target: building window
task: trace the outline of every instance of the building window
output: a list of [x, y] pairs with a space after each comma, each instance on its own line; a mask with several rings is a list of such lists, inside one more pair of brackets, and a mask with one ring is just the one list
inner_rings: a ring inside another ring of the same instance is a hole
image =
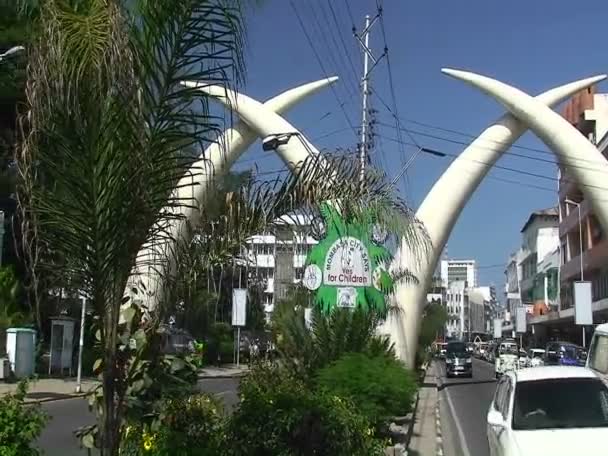
[[273, 244], [269, 244], [263, 243], [265, 244], [256, 244], [256, 246], [255, 253], [259, 255], [270, 255], [274, 254], [274, 246]]
[[298, 267], [294, 269], [295, 280], [299, 280], [298, 281], [303, 279], [304, 272], [304, 268], [302, 267]]

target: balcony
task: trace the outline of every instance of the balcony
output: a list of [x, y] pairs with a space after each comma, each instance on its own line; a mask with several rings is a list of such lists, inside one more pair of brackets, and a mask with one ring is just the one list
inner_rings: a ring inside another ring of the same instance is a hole
[[[593, 246], [590, 250], [586, 250], [583, 254], [583, 271], [585, 272], [603, 267], [608, 259], [608, 240], [604, 239], [597, 244]], [[561, 282], [571, 281], [580, 277], [580, 256], [578, 255], [561, 266], [560, 272], [561, 278]]]
[[[571, 232], [574, 231], [578, 232], [579, 228], [579, 222], [578, 209], [575, 205], [570, 205], [570, 210], [568, 215], [564, 216], [559, 226], [559, 236], [562, 237]], [[581, 217], [583, 225], [583, 230], [587, 229], [586, 228], [585, 218], [590, 214], [591, 210], [591, 206], [588, 199], [586, 199], [581, 202]], [[566, 202], [561, 205], [567, 204]]]

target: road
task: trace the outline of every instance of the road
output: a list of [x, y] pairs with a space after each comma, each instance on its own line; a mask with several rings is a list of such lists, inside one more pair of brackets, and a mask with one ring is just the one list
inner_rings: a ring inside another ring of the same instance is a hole
[[494, 365], [477, 359], [473, 359], [473, 378], [456, 378], [446, 379], [445, 374], [445, 365], [440, 361], [439, 366], [442, 373], [443, 386], [440, 386], [440, 401], [441, 421], [444, 444], [444, 455], [449, 456], [489, 456], [489, 450], [486, 435], [486, 415], [495, 390], [495, 384]]
[[[74, 430], [81, 426], [89, 425], [94, 423], [94, 416], [89, 412], [86, 400], [79, 398], [43, 403], [42, 408], [52, 417], [40, 438], [38, 443], [46, 456], [86, 456], [87, 452], [79, 447], [79, 443], [73, 433]], [[237, 390], [238, 384], [238, 379], [204, 379], [199, 382], [199, 388], [203, 391], [214, 395], [220, 399], [228, 413], [238, 402]]]

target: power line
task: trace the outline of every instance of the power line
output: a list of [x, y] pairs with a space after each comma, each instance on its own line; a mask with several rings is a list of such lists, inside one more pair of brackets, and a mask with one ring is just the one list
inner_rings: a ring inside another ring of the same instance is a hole
[[[422, 132], [406, 129], [409, 133], [426, 137], [450, 143], [467, 146], [471, 146], [472, 142], [466, 142]], [[556, 160], [541, 158], [510, 151], [505, 151], [504, 154], [512, 156], [554, 165], [559, 167], [560, 163]], [[598, 170], [595, 166], [586, 166], [574, 164], [572, 165], [563, 165], [567, 168], [576, 168], [598, 172], [606, 172]], [[574, 158], [570, 157], [575, 161], [583, 161], [596, 164], [597, 163], [591, 160]], [[380, 125], [391, 128], [395, 128], [394, 126], [379, 121]], [[481, 146], [475, 146], [484, 149], [490, 149], [489, 147]], [[495, 143], [506, 145], [504, 143], [496, 142]], [[550, 153], [554, 155], [556, 154]]]
[[[310, 3], [310, 12], [311, 10], [313, 20], [319, 32], [319, 35], [326, 44], [325, 48], [326, 48], [330, 58], [337, 72], [341, 73], [340, 67], [342, 66], [337, 62], [340, 61], [344, 66], [344, 58], [338, 51], [338, 58], [336, 59], [332, 46], [328, 46], [329, 40], [327, 37], [325, 29], [320, 22], [313, 2]], [[358, 91], [357, 84], [354, 84], [350, 78], [344, 77], [345, 81], [344, 88], [346, 89], [348, 96], [354, 96]], [[334, 44], [335, 49], [338, 50], [338, 44], [335, 38], [333, 31], [325, 14], [321, 14], [329, 28], [329, 34]]]
[[[447, 156], [464, 159], [464, 160], [484, 165], [491, 168], [501, 169], [506, 171], [550, 181], [557, 182], [561, 181], [556, 177], [548, 176], [540, 174], [496, 164], [493, 164], [480, 160], [471, 159], [460, 156], [462, 155], [442, 151], [441, 153]], [[601, 186], [580, 184], [573, 181], [578, 187], [597, 188], [603, 190], [608, 190], [608, 187], [603, 187]], [[398, 139], [385, 136], [382, 137], [385, 139], [394, 142], [398, 142]], [[407, 145], [416, 146], [415, 144], [405, 143]]]
[[[311, 48], [322, 71], [326, 78], [328, 78], [328, 74], [319, 55], [314, 46], [310, 36], [307, 31], [302, 19], [293, 1], [294, 0], [290, 0], [290, 4], [297, 18], [301, 28]], [[358, 138], [357, 131], [353, 125], [344, 108], [344, 103], [341, 102], [335, 89], [332, 83], [330, 87], [347, 122], [349, 126], [355, 135], [356, 138]]]
[[[376, 4], [378, 12], [379, 20], [384, 43], [384, 54], [386, 57], [389, 86], [393, 109], [393, 116], [395, 120], [397, 131], [397, 137], [402, 143], [403, 139], [401, 133], [401, 126], [396, 97], [396, 93], [393, 80], [393, 75], [386, 32], [383, 17], [383, 8], [380, 0], [376, 0]], [[405, 148], [400, 144], [403, 153], [405, 153]], [[407, 171], [406, 170], [405, 175], [408, 181]], [[409, 182], [407, 182], [407, 183], [409, 187]]]
[[340, 39], [346, 56], [350, 64], [353, 73], [356, 79], [357, 71], [353, 61], [347, 47], [345, 40], [341, 32], [341, 28], [338, 21], [337, 16], [333, 7], [332, 0], [328, 0], [328, 3], [332, 17], [337, 29], [338, 35]]

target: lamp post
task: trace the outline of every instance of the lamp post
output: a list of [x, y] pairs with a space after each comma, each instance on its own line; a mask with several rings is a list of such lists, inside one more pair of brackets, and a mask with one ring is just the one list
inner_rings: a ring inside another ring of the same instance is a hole
[[[580, 282], [584, 281], [583, 255], [583, 240], [582, 229], [581, 210], [581, 204], [567, 198], [565, 201], [566, 204], [573, 205], [577, 207], [578, 216], [579, 234], [579, 243], [580, 275]], [[584, 348], [586, 345], [586, 340], [585, 327], [583, 324], [582, 329], [582, 344]]]
[[82, 365], [82, 358], [84, 342], [84, 335], [86, 315], [86, 305], [87, 299], [85, 296], [81, 296], [80, 299], [82, 303], [81, 319], [80, 323], [79, 346], [78, 358], [77, 375], [77, 380], [76, 393], [81, 393], [82, 391], [81, 385]]
[[5, 52], [4, 53], [0, 53], [0, 62], [2, 62], [5, 58], [13, 56], [13, 55], [23, 51], [26, 49], [22, 46], [16, 46], [9, 49]]

